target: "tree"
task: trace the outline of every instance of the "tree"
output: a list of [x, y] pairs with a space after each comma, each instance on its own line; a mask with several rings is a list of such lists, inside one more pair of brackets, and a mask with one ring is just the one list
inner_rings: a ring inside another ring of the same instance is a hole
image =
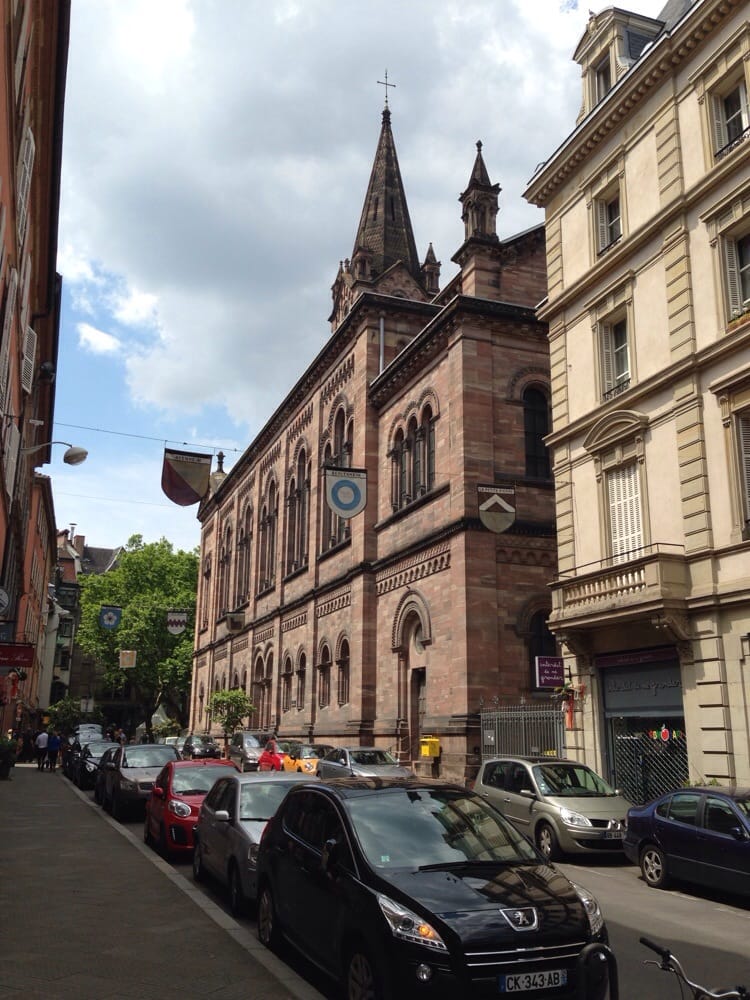
[[224, 735], [225, 752], [227, 747], [229, 736], [243, 726], [243, 720], [250, 715], [255, 706], [242, 689], [230, 689], [216, 692], [209, 697], [208, 706], [212, 720], [221, 725]]
[[[49, 717], [49, 724], [52, 729], [56, 729], [66, 733], [73, 731], [82, 718], [81, 705], [80, 701], [67, 694], [63, 699], [49, 706], [47, 713]], [[102, 721], [97, 717], [90, 717], [94, 721]]]
[[[189, 711], [188, 703], [192, 671], [193, 633], [190, 623], [194, 622], [199, 561], [197, 552], [174, 551], [171, 543], [162, 538], [159, 542], [144, 544], [141, 535], [132, 535], [115, 567], [103, 574], [93, 574], [81, 577], [81, 620], [77, 636], [79, 647], [104, 668], [104, 680], [115, 690], [121, 690], [129, 683], [140, 706], [148, 737], [153, 740], [152, 715], [163, 704], [175, 715], [183, 729], [187, 726]], [[171, 610], [188, 611], [188, 627], [180, 635], [172, 635], [167, 628], [167, 613]], [[121, 618], [116, 628], [106, 629], [99, 622], [101, 608], [108, 605], [121, 608]], [[124, 649], [136, 652], [136, 666], [127, 670], [121, 670], [119, 653]]]

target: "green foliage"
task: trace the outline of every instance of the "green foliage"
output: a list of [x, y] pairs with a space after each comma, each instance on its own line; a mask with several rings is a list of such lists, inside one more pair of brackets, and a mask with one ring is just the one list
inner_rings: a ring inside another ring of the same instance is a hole
[[211, 718], [222, 727], [225, 737], [227, 737], [242, 726], [245, 719], [250, 715], [254, 708], [253, 703], [241, 689], [235, 689], [215, 692], [208, 700], [208, 709], [211, 713]]
[[67, 694], [64, 698], [49, 707], [47, 711], [49, 718], [49, 727], [65, 732], [71, 732], [82, 718], [80, 700], [74, 698]]
[[16, 760], [17, 746], [17, 741], [4, 736], [0, 736], [0, 762], [14, 764]]
[[[187, 725], [193, 649], [193, 631], [199, 563], [197, 552], [174, 551], [172, 544], [163, 538], [157, 543], [144, 543], [141, 535], [134, 535], [129, 540], [114, 569], [103, 574], [84, 576], [81, 580], [81, 618], [77, 638], [80, 648], [105, 668], [105, 683], [120, 691], [128, 681], [136, 694], [149, 735], [151, 735], [151, 717], [164, 700], [176, 706], [180, 729]], [[176, 636], [169, 633], [166, 624], [166, 612], [173, 609], [187, 610], [188, 624], [184, 632]], [[98, 616], [103, 604], [122, 608], [120, 624], [114, 629], [101, 628]], [[136, 650], [136, 666], [126, 671], [119, 667], [120, 650]]]
[[155, 725], [153, 728], [153, 734], [155, 738], [164, 738], [172, 736], [181, 736], [183, 726], [176, 720], [170, 719], [159, 725]]

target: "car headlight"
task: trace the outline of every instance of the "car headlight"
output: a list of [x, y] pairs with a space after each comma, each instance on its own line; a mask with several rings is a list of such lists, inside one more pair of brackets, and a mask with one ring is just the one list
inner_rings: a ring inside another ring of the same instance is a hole
[[121, 778], [120, 785], [122, 790], [134, 792], [139, 790], [139, 786], [137, 782], [126, 778]]
[[309, 772], [313, 771], [315, 767], [314, 763], [313, 763], [309, 761], [304, 761], [303, 766], [304, 771], [308, 771]]
[[181, 818], [188, 818], [191, 814], [191, 807], [185, 802], [178, 800], [170, 799], [167, 806], [168, 811]]
[[562, 807], [560, 811], [560, 815], [564, 823], [569, 826], [590, 827], [592, 826], [591, 820], [581, 814]]
[[85, 766], [88, 771], [93, 773], [97, 770], [97, 766], [96, 764], [89, 761], [85, 761]]
[[581, 886], [573, 882], [572, 884], [583, 905], [588, 917], [591, 931], [593, 935], [599, 934], [604, 925], [604, 919], [597, 901], [595, 897], [587, 890]]
[[400, 904], [381, 894], [377, 894], [377, 899], [382, 912], [388, 923], [394, 937], [412, 943], [423, 945], [434, 950], [447, 951], [447, 947], [440, 936], [434, 928], [420, 917]]
[[249, 846], [247, 854], [247, 860], [250, 867], [256, 868], [257, 863], [259, 848], [258, 844], [253, 843]]

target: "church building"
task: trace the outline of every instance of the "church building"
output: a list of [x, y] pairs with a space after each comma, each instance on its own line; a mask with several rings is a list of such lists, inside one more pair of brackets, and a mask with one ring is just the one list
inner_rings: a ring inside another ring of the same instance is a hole
[[439, 264], [431, 243], [419, 262], [387, 105], [351, 256], [340, 264], [332, 289], [331, 335], [229, 474], [219, 467], [200, 506], [201, 558], [191, 710], [192, 731], [220, 731], [207, 710], [213, 692], [242, 687], [255, 705], [246, 726], [318, 743], [382, 746], [424, 770], [419, 741], [434, 737], [430, 774], [462, 780], [477, 770], [480, 706], [494, 699], [517, 702], [545, 696], [535, 685], [534, 656], [556, 653], [546, 622], [552, 606], [548, 586], [556, 571], [553, 482], [544, 438], [549, 428], [550, 370], [546, 325], [535, 318], [535, 308], [547, 293], [544, 226], [501, 238], [497, 231], [500, 186], [491, 182], [479, 144], [460, 204], [464, 239], [452, 259], [459, 270], [442, 289]]

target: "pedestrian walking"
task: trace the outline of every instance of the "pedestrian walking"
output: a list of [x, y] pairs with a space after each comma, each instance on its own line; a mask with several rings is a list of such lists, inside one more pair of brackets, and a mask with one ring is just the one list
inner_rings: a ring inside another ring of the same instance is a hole
[[47, 756], [47, 765], [50, 771], [55, 772], [57, 768], [58, 757], [61, 745], [61, 737], [56, 730], [48, 737]]
[[47, 758], [47, 754], [49, 735], [46, 730], [42, 729], [37, 735], [34, 743], [36, 751], [37, 767], [39, 771], [43, 770]]
[[33, 761], [35, 757], [34, 739], [32, 731], [28, 729], [26, 729], [23, 734], [22, 741], [22, 749], [19, 761], [23, 763], [28, 763]]

